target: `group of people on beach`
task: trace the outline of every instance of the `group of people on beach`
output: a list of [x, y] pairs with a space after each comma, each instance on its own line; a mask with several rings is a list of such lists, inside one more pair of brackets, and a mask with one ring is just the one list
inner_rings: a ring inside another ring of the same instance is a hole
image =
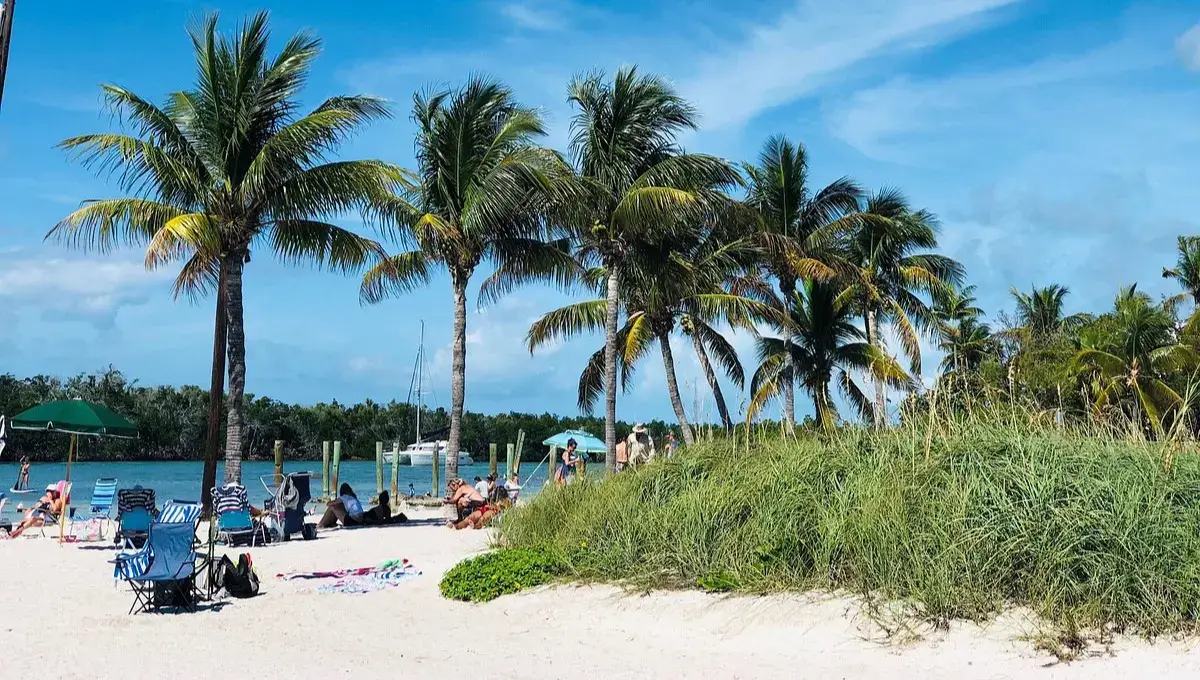
[[[616, 467], [618, 472], [645, 464], [655, 459], [657, 454], [654, 441], [645, 425], [640, 423], [635, 425], [630, 435], [616, 444]], [[586, 459], [577, 451], [578, 445], [574, 438], [567, 440], [567, 445], [556, 468], [554, 478], [556, 483], [563, 484], [569, 482], [572, 475], [581, 476], [586, 471]], [[668, 431], [665, 437], [665, 446], [664, 455], [669, 458], [673, 455], [677, 446], [674, 434]]]
[[455, 506], [457, 519], [447, 521], [447, 526], [457, 530], [466, 529], [481, 529], [488, 525], [492, 520], [515, 502], [520, 491], [519, 477], [514, 473], [509, 480], [501, 482], [495, 474], [488, 475], [486, 479], [475, 477], [475, 484], [470, 484], [462, 479], [452, 479], [447, 486], [448, 495], [442, 500], [445, 504]]
[[58, 523], [70, 500], [69, 494], [63, 494], [64, 483], [46, 485], [45, 492], [26, 513], [20, 522], [7, 531], [7, 538], [16, 538], [29, 529], [37, 528], [46, 525], [52, 525]]
[[385, 490], [380, 493], [375, 505], [366, 510], [348, 483], [342, 483], [339, 488], [337, 497], [329, 501], [321, 518], [317, 524], [317, 528], [332, 528], [340, 524], [345, 527], [364, 526], [375, 526], [402, 523], [408, 520], [407, 516], [403, 513], [392, 514], [389, 492]]

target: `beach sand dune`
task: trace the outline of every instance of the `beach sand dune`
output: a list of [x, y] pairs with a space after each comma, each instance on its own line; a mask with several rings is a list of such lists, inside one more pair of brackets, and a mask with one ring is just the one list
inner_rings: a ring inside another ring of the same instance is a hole
[[[420, 522], [387, 528], [323, 533], [318, 541], [288, 543], [250, 550], [264, 586], [259, 598], [227, 601], [194, 614], [127, 615], [132, 596], [123, 584], [114, 588], [109, 561], [114, 551], [85, 545], [59, 545], [49, 538], [0, 542], [0, 636], [5, 654], [0, 677], [128, 678], [132, 677], [435, 678], [820, 678], [987, 678], [1104, 679], [1197, 677], [1200, 655], [1184, 642], [1117, 640], [1112, 654], [1061, 665], [1019, 637], [1028, 630], [1011, 615], [985, 628], [963, 623], [903, 645], [886, 641], [850, 598], [818, 597], [725, 598], [695, 592], [631, 594], [607, 587], [548, 587], [481, 605], [445, 601], [437, 592], [441, 575], [459, 560], [488, 549], [486, 532], [456, 532]], [[424, 574], [383, 591], [363, 594], [317, 593], [314, 581], [278, 581], [275, 573], [370, 566], [395, 557], [410, 559]]]

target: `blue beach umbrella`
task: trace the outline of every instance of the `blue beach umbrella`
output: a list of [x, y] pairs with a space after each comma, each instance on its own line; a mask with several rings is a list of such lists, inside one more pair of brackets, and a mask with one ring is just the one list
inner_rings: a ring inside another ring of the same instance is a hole
[[585, 431], [579, 430], [566, 430], [543, 441], [543, 445], [566, 449], [568, 439], [575, 439], [578, 451], [586, 453], [605, 453], [607, 450], [605, 442]]

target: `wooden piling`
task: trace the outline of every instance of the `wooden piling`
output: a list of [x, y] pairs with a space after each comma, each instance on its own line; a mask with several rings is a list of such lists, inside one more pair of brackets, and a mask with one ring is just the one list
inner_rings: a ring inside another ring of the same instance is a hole
[[494, 477], [497, 475], [498, 464], [497, 455], [497, 443], [489, 443], [489, 474]]
[[375, 457], [376, 470], [377, 494], [381, 494], [384, 490], [383, 475], [383, 442], [377, 440], [376, 444]]
[[326, 440], [322, 442], [322, 497], [327, 499], [331, 496], [329, 487], [330, 477], [330, 452], [331, 442]]
[[436, 441], [433, 446], [432, 459], [432, 490], [431, 495], [436, 498], [441, 495], [439, 450]]
[[284, 442], [281, 440], [275, 440], [273, 449], [274, 457], [274, 477], [276, 488], [282, 483], [283, 475], [283, 462]]
[[329, 498], [335, 497], [338, 493], [339, 483], [339, 474], [342, 446], [341, 440], [334, 440], [333, 445], [332, 474]]
[[394, 503], [398, 497], [398, 476], [400, 448], [400, 441], [396, 439], [391, 469], [391, 496]]
[[515, 446], [512, 442], [506, 444], [507, 450], [506, 454], [507, 456], [508, 471], [510, 476], [514, 474], [519, 474], [519, 461], [515, 460], [514, 454], [515, 452]]

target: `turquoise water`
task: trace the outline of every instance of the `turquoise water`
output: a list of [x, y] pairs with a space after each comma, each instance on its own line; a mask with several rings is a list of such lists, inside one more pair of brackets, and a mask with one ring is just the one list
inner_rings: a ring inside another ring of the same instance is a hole
[[[83, 507], [89, 503], [94, 482], [97, 478], [116, 477], [119, 489], [138, 485], [155, 490], [159, 504], [172, 499], [199, 500], [203, 464], [199, 461], [167, 462], [83, 462], [72, 464], [72, 506]], [[41, 494], [41, 490], [63, 478], [66, 463], [36, 463], [31, 466], [30, 487], [38, 491], [32, 494], [16, 495], [7, 492], [17, 477], [18, 465], [11, 463], [0, 464], [0, 492], [7, 493], [9, 499], [3, 513], [9, 520], [16, 513], [16, 503], [32, 504]], [[349, 483], [360, 497], [370, 497], [377, 491], [374, 461], [346, 461], [340, 465], [339, 482]], [[253, 504], [260, 505], [268, 493], [259, 479], [262, 475], [273, 475], [273, 462], [249, 461], [243, 464], [243, 480]], [[402, 466], [398, 467], [398, 489], [401, 494], [410, 493], [410, 483], [417, 494], [430, 493], [432, 482], [432, 468]], [[320, 462], [288, 461], [284, 467], [285, 472], [313, 471], [312, 492], [315, 497], [321, 494]], [[546, 480], [546, 466], [542, 465], [531, 479], [525, 479], [533, 472], [538, 463], [522, 462], [522, 484], [528, 493], [541, 488]], [[470, 482], [475, 476], [486, 477], [490, 468], [487, 463], [459, 467], [459, 475]], [[384, 464], [384, 487], [390, 489], [391, 472], [390, 465]], [[223, 478], [223, 466], [219, 465], [217, 477], [219, 483]], [[445, 476], [443, 471], [441, 482], [444, 490]]]

